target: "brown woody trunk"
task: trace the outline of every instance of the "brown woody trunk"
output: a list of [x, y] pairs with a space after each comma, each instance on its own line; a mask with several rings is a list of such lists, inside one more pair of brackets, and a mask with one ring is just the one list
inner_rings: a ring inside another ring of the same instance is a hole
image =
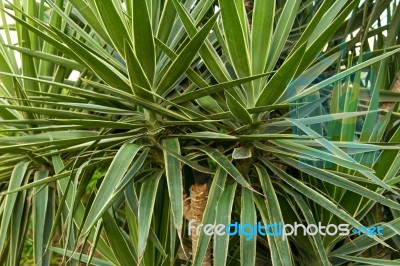
[[[208, 196], [208, 189], [207, 184], [193, 184], [190, 189], [190, 200], [187, 197], [185, 192], [183, 196], [184, 202], [184, 216], [188, 221], [193, 220], [195, 221], [192, 224], [194, 227], [191, 232], [192, 250], [192, 258], [194, 258], [196, 254], [195, 253], [197, 248], [198, 240], [198, 236], [195, 228], [202, 222], [203, 215], [206, 207]], [[206, 252], [202, 265], [205, 266], [212, 266], [212, 249], [211, 245], [209, 245]]]
[[[397, 76], [396, 76], [392, 86], [391, 91], [395, 92], [400, 93], [400, 73], [398, 73]], [[389, 110], [393, 108], [395, 104], [394, 102], [384, 102], [381, 104], [381, 108], [384, 109]]]

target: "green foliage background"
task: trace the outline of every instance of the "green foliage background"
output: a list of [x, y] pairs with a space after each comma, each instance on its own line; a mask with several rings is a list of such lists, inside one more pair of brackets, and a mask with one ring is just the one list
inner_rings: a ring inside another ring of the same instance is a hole
[[[0, 39], [0, 265], [49, 265], [57, 263], [76, 266], [81, 262], [93, 265], [202, 265], [208, 245], [212, 247], [214, 265], [400, 265], [399, 145], [400, 57], [400, 13], [399, 0], [295, 0], [291, 1], [273, 0], [185, 0], [66, 0], [0, 2], [3, 35]], [[249, 242], [242, 236], [212, 238], [201, 234], [193, 259], [184, 214], [183, 192], [189, 193], [190, 185], [205, 182], [210, 186], [202, 223], [278, 223], [347, 223], [354, 227], [380, 225], [385, 229], [382, 237], [334, 235], [294, 236], [285, 241], [278, 237], [258, 237]]]

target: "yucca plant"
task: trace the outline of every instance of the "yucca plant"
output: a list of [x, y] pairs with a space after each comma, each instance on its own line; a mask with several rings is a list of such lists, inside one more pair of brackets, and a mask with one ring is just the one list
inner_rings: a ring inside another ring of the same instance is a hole
[[[2, 35], [0, 41], [0, 178], [1, 182], [0, 265], [78, 265], [82, 262], [91, 265], [400, 265], [399, 145], [400, 58], [399, 53], [400, 1], [388, 0], [289, 1], [195, 0], [67, 0], [23, 1], [1, 2]], [[353, 228], [379, 226], [384, 229], [381, 235], [360, 234], [355, 231], [347, 235], [299, 235], [286, 237], [264, 236], [196, 234], [192, 227], [201, 224], [229, 224], [237, 221], [242, 224], [348, 224]]]

